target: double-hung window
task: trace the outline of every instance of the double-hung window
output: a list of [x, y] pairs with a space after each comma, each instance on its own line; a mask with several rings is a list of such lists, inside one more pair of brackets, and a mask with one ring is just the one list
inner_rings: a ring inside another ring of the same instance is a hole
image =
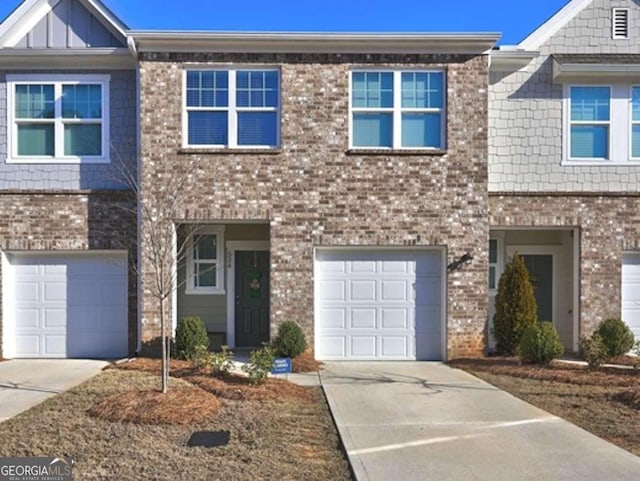
[[183, 125], [185, 147], [207, 148], [275, 148], [279, 147], [280, 99], [279, 71], [275, 69], [229, 69], [227, 70], [188, 70], [186, 74], [185, 95], [185, 113]]
[[386, 149], [429, 149], [440, 150], [445, 148], [445, 85], [444, 73], [440, 71], [352, 71], [351, 76], [351, 93], [350, 97], [351, 133], [350, 148]]
[[606, 86], [570, 86], [569, 130], [570, 139], [569, 143], [570, 159], [610, 160], [611, 88]]
[[8, 162], [67, 163], [77, 163], [81, 162], [100, 163], [109, 161], [109, 76], [31, 75], [7, 75], [9, 124], [9, 149]]
[[190, 248], [187, 254], [187, 271], [186, 294], [209, 294], [224, 293], [224, 251], [223, 230], [220, 228], [212, 228], [207, 231], [193, 235]]

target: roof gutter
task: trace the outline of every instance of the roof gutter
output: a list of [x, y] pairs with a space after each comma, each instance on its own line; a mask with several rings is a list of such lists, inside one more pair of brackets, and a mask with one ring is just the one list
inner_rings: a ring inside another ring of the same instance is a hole
[[490, 70], [498, 72], [514, 72], [526, 66], [535, 58], [539, 55], [539, 51], [515, 50], [493, 50], [490, 54]]
[[483, 54], [488, 53], [500, 38], [499, 33], [355, 33], [311, 32], [212, 32], [187, 31], [130, 31], [129, 35], [135, 40], [139, 52], [199, 53], [203, 52], [226, 53], [319, 53], [323, 54], [338, 53], [373, 54]]

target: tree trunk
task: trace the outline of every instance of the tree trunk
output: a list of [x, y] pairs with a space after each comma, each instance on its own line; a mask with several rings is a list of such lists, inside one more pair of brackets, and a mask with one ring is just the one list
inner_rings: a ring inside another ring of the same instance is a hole
[[161, 390], [164, 395], [168, 392], [168, 352], [166, 340], [166, 330], [164, 314], [164, 301], [162, 298], [160, 301], [160, 317], [161, 337], [162, 349], [161, 356], [162, 354], [161, 373]]

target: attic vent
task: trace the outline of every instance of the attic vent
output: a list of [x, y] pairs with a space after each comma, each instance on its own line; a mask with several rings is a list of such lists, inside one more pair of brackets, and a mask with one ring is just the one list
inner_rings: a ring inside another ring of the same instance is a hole
[[612, 12], [612, 39], [627, 39], [629, 36], [629, 9], [621, 8], [614, 8]]

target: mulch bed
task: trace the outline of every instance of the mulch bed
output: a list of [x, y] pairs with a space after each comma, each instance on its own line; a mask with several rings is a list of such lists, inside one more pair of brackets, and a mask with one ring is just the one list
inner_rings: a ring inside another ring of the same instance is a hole
[[319, 371], [323, 364], [322, 362], [315, 360], [313, 350], [307, 350], [298, 357], [293, 359], [292, 364], [292, 369], [294, 373], [302, 373], [315, 372]]
[[88, 410], [88, 414], [103, 420], [113, 422], [128, 422], [140, 424], [161, 424], [184, 425], [209, 421], [222, 407], [222, 403], [211, 393], [196, 387], [173, 387], [165, 394], [156, 390], [134, 390], [117, 393], [104, 397]]
[[256, 385], [250, 383], [246, 377], [231, 374], [231, 375], [220, 377], [216, 377], [209, 375], [193, 375], [182, 377], [182, 379], [207, 391], [221, 398], [234, 400], [257, 401], [284, 399], [307, 401], [311, 400], [311, 391], [307, 388], [282, 380], [272, 379], [268, 379], [264, 384]]
[[581, 385], [632, 387], [640, 385], [640, 370], [622, 369], [611, 367], [602, 367], [597, 370], [591, 370], [584, 366], [569, 364], [557, 361], [553, 361], [549, 366], [544, 366], [521, 364], [517, 357], [491, 357], [489, 358], [467, 359], [456, 359], [449, 362], [451, 366], [467, 370], [485, 372], [529, 379], [535, 379], [543, 381], [551, 381]]

